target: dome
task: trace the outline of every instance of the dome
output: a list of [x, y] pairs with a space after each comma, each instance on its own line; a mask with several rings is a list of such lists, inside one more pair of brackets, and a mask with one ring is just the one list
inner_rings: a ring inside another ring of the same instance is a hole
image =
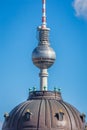
[[33, 91], [35, 92], [30, 92], [29, 97], [27, 100], [27, 101], [24, 102], [15, 107], [10, 113], [5, 116], [5, 122], [4, 122], [2, 130], [84, 130], [84, 118], [77, 109], [68, 103], [64, 102], [61, 96], [61, 94], [60, 92], [44, 91]]

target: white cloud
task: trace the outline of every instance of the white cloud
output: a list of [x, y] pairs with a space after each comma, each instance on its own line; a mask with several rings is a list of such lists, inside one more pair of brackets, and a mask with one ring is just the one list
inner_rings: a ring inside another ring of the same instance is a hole
[[76, 14], [76, 16], [82, 17], [87, 19], [87, 0], [74, 0], [73, 4]]

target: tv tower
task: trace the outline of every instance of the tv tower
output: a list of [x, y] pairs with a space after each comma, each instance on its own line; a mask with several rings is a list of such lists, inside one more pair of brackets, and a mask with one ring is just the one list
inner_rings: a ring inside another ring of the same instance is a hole
[[55, 61], [56, 57], [55, 51], [50, 47], [49, 34], [50, 28], [47, 28], [46, 25], [46, 0], [42, 0], [42, 25], [37, 28], [38, 34], [39, 35], [38, 38], [38, 46], [33, 50], [32, 55], [32, 60], [35, 66], [37, 66], [40, 70], [39, 76], [40, 78], [40, 90], [42, 91], [47, 90], [48, 86], [48, 80], [47, 82], [48, 74], [47, 69], [52, 66]]

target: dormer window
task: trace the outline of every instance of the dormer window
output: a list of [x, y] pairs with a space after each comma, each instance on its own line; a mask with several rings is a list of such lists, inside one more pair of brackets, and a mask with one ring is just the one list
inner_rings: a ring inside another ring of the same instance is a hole
[[8, 120], [10, 116], [8, 115], [10, 114], [6, 112], [4, 115], [6, 121], [8, 121]]
[[64, 113], [62, 112], [58, 112], [60, 113], [56, 113], [55, 116], [57, 119], [57, 120], [62, 121], [64, 116]]
[[85, 119], [86, 115], [84, 113], [80, 115], [80, 117], [83, 123], [85, 122]]
[[30, 117], [32, 114], [28, 108], [24, 116], [24, 118], [25, 121], [29, 121], [30, 119]]

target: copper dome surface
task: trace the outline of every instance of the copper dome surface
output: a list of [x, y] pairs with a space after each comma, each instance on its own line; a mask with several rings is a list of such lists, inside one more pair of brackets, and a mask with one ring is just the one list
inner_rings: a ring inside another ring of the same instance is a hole
[[[13, 109], [9, 114], [9, 115], [8, 119], [4, 122], [2, 130], [84, 130], [84, 121], [82, 121], [80, 112], [74, 107], [71, 105], [63, 101], [62, 97], [60, 92], [42, 91], [34, 91], [36, 92], [31, 92], [29, 97], [28, 100], [20, 104]], [[25, 115], [27, 112], [30, 113], [30, 117], [29, 120], [25, 120]], [[59, 120], [59, 113], [62, 113], [62, 116]]]

